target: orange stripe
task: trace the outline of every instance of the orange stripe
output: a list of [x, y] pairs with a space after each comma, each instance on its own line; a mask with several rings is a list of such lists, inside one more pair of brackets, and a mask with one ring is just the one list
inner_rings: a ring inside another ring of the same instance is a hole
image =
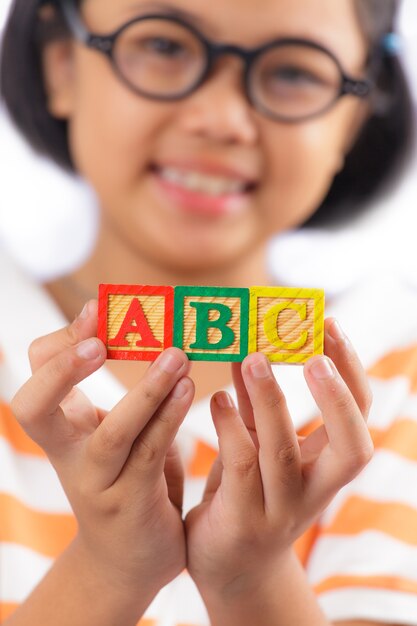
[[297, 434], [302, 437], [306, 437], [316, 430], [318, 428], [323, 425], [323, 421], [321, 417], [315, 417], [309, 422], [302, 427], [302, 428], [297, 431]]
[[19, 424], [8, 406], [4, 404], [0, 404], [0, 437], [4, 437], [16, 451], [45, 458], [46, 456], [43, 450], [33, 441], [32, 441]]
[[293, 545], [296, 554], [301, 564], [305, 567], [307, 563], [312, 548], [317, 538], [319, 532], [319, 528], [317, 524], [312, 526], [299, 537]]
[[371, 436], [373, 440], [376, 449], [386, 449], [400, 455], [405, 458], [413, 461], [417, 461], [417, 423], [410, 419], [404, 418], [395, 421], [390, 428], [386, 430], [370, 429]]
[[[413, 461], [417, 461], [417, 422], [407, 417], [399, 418], [398, 416], [395, 421], [385, 430], [374, 428], [369, 428], [375, 449], [385, 449], [396, 453], [403, 457]], [[303, 427], [298, 433], [298, 435], [306, 437], [323, 424], [322, 418], [316, 418]]]
[[35, 511], [25, 506], [14, 497], [0, 493], [0, 510], [2, 514], [2, 522], [0, 526], [0, 542], [15, 543], [29, 548], [47, 557], [55, 558], [63, 551], [75, 536], [77, 528], [76, 520], [73, 516], [64, 514], [52, 514]]
[[368, 374], [381, 379], [386, 380], [395, 376], [403, 375], [409, 378], [411, 385], [411, 389], [413, 393], [417, 392], [417, 345], [405, 349], [394, 351], [381, 359], [373, 366], [368, 370]]
[[7, 603], [1, 603], [0, 601], [0, 624], [1, 624], [17, 609], [19, 605], [15, 604]]
[[362, 587], [384, 589], [394, 591], [399, 591], [407, 593], [417, 594], [417, 583], [412, 581], [395, 577], [381, 576], [334, 576], [324, 580], [313, 588], [316, 594], [337, 589], [349, 587]]
[[380, 531], [406, 543], [417, 546], [417, 511], [409, 506], [395, 502], [388, 502], [382, 503], [355, 496], [348, 499], [338, 512], [333, 522], [322, 530], [323, 534], [352, 535], [371, 530]]
[[206, 477], [208, 475], [212, 465], [217, 456], [218, 453], [215, 449], [201, 441], [197, 441], [194, 455], [189, 465], [187, 474], [194, 478]]

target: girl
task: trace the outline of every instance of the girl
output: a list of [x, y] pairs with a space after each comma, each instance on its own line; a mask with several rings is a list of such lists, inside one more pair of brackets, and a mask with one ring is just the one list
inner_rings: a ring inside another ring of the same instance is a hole
[[[416, 542], [414, 490], [399, 487], [415, 470], [415, 422], [401, 418], [416, 410], [408, 395], [415, 378], [415, 298], [383, 278], [390, 298], [381, 299], [381, 285], [365, 285], [332, 307], [360, 346], [377, 396], [370, 422], [379, 453], [356, 479], [370, 459], [373, 445], [365, 424], [371, 406], [369, 384], [354, 349], [333, 316], [326, 321], [325, 356], [311, 359], [304, 369], [305, 385], [298, 369], [277, 371], [279, 386], [265, 357], [255, 353], [233, 369], [200, 362], [191, 369], [183, 352], [169, 348], [149, 369], [138, 363], [105, 363], [105, 347], [95, 338], [97, 319], [94, 297], [98, 283], [248, 285], [272, 283], [266, 265], [266, 246], [271, 235], [305, 223], [351, 212], [373, 196], [396, 173], [408, 147], [411, 125], [409, 97], [398, 59], [389, 55], [397, 3], [366, 0], [269, 0], [155, 1], [103, 0], [15, 0], [6, 30], [2, 59], [2, 91], [13, 117], [33, 146], [84, 177], [94, 186], [102, 211], [100, 234], [92, 256], [80, 269], [40, 290], [11, 267], [2, 284], [14, 284], [14, 297], [2, 311], [5, 389], [9, 397], [20, 387], [11, 407], [35, 446], [4, 409], [4, 476], [2, 502], [3, 613], [11, 615], [6, 625], [147, 625], [237, 625], [417, 624], [416, 580], [409, 565]], [[23, 345], [77, 317], [72, 324], [31, 343], [32, 376], [28, 381], [17, 340]], [[55, 468], [69, 503], [50, 469]], [[188, 477], [184, 497], [183, 463]], [[232, 387], [235, 399], [220, 387]], [[317, 424], [317, 405], [324, 423]]]

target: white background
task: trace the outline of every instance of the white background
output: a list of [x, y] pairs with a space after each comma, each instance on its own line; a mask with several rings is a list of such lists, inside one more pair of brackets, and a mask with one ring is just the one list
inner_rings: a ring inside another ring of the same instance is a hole
[[[93, 243], [96, 230], [97, 212], [92, 194], [80, 183], [69, 178], [48, 162], [33, 155], [13, 129], [0, 107], [0, 245], [9, 250], [26, 269], [42, 280], [56, 276], [83, 261]], [[399, 189], [358, 222], [341, 231], [294, 234], [278, 238], [273, 245], [271, 259], [277, 276], [290, 283], [323, 287], [331, 292], [337, 292], [371, 272], [392, 271], [400, 274], [417, 287], [417, 159]], [[417, 0], [404, 0], [400, 28], [404, 39], [403, 50], [417, 103]], [[3, 25], [10, 0], [0, 0], [0, 30]]]

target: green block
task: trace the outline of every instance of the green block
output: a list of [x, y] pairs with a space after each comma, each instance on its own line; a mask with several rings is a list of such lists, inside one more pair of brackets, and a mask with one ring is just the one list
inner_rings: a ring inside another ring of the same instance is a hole
[[184, 351], [190, 360], [205, 361], [241, 362], [248, 355], [249, 301], [249, 289], [245, 288], [179, 286], [174, 289], [174, 345]]

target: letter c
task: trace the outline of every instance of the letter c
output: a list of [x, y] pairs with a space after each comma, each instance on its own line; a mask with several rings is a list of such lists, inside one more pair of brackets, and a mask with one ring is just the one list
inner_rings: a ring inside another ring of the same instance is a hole
[[286, 343], [280, 338], [278, 330], [278, 319], [281, 312], [288, 309], [292, 309], [298, 313], [301, 321], [305, 321], [307, 317], [307, 304], [287, 303], [281, 303], [272, 307], [266, 314], [264, 320], [264, 329], [266, 336], [271, 344], [281, 349], [290, 350], [299, 350], [306, 344], [308, 337], [308, 331], [303, 332], [297, 341], [290, 343]]

